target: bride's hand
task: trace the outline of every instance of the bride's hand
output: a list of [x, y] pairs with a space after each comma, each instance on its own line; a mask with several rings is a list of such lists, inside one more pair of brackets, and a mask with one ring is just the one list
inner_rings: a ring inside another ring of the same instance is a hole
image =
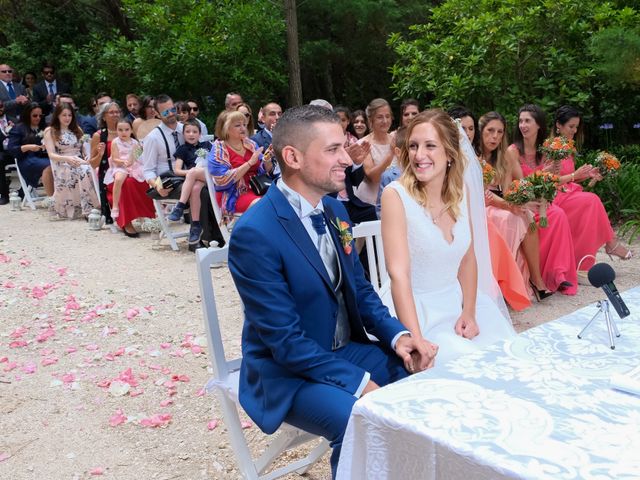
[[403, 360], [406, 369], [411, 373], [415, 373], [430, 368], [434, 365], [435, 357], [438, 350], [438, 346], [422, 338], [415, 338], [408, 335], [403, 335], [398, 338], [395, 347], [396, 354]]
[[457, 321], [455, 325], [455, 330], [456, 334], [464, 338], [471, 339], [479, 334], [479, 329], [475, 319], [473, 316], [463, 311]]

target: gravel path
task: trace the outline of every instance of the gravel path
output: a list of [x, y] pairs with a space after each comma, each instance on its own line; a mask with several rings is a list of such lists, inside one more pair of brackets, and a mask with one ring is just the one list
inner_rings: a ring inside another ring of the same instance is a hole
[[[0, 208], [0, 417], [0, 477], [15, 480], [39, 478], [52, 479], [116, 478], [121, 480], [162, 479], [239, 478], [220, 413], [211, 395], [203, 395], [202, 388], [209, 375], [194, 256], [183, 248], [179, 253], [157, 245], [148, 233], [135, 240], [105, 230], [93, 233], [83, 221], [50, 221], [45, 210], [13, 212], [6, 206]], [[517, 329], [521, 331], [570, 312], [602, 297], [601, 291], [584, 286], [575, 298], [556, 295], [513, 317]], [[238, 299], [226, 268], [212, 270], [218, 290], [228, 353], [239, 353], [241, 321]], [[640, 283], [639, 258], [626, 262], [614, 262], [619, 290], [625, 290]], [[328, 457], [313, 468], [307, 479], [329, 479]], [[264, 447], [264, 437], [255, 426], [248, 424], [247, 433], [257, 450]]]

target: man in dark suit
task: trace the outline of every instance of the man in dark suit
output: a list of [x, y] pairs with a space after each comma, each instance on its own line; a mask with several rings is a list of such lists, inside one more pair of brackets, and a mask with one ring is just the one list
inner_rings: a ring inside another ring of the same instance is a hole
[[[343, 145], [344, 137], [338, 115], [318, 106], [307, 105], [287, 110], [274, 129], [273, 146], [283, 177], [270, 187], [265, 197], [249, 209], [236, 224], [230, 241], [229, 267], [245, 309], [242, 343], [243, 356], [239, 384], [239, 398], [243, 408], [264, 432], [273, 433], [284, 422], [329, 439], [334, 450], [330, 461], [335, 476], [343, 436], [353, 405], [359, 397], [407, 375], [406, 370], [415, 371], [432, 366], [437, 347], [423, 340], [414, 339], [399, 321], [391, 315], [365, 277], [351, 238], [347, 212], [339, 201], [325, 195], [344, 188], [345, 170], [352, 162]], [[380, 342], [372, 342], [368, 334], [374, 335]]]
[[29, 101], [23, 85], [13, 82], [13, 68], [6, 64], [0, 64], [0, 99], [4, 104], [4, 108], [8, 119], [16, 124], [24, 107]]
[[41, 72], [44, 79], [33, 86], [33, 100], [41, 106], [45, 115], [53, 111], [56, 94], [67, 94], [71, 93], [68, 85], [60, 81], [56, 77], [56, 72], [55, 67], [51, 64], [45, 63], [42, 68]]
[[264, 123], [264, 128], [260, 129], [256, 134], [250, 138], [258, 144], [259, 147], [263, 147], [265, 152], [272, 142], [272, 132], [279, 119], [282, 115], [282, 108], [276, 103], [269, 103], [262, 108]]

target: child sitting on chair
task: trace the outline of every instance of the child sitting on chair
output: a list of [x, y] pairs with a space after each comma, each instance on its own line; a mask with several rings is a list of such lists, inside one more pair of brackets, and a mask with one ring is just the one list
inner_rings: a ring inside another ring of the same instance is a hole
[[212, 147], [211, 143], [207, 141], [203, 142], [199, 141], [201, 130], [200, 124], [195, 119], [191, 119], [184, 122], [183, 133], [185, 143], [178, 147], [174, 155], [176, 160], [174, 170], [175, 175], [186, 177], [182, 187], [179, 201], [175, 206], [167, 218], [171, 221], [178, 221], [182, 216], [186, 207], [186, 203], [196, 182], [206, 183], [205, 172], [205, 165], [206, 159]]
[[119, 136], [112, 141], [109, 162], [110, 167], [105, 175], [105, 184], [110, 183], [112, 178], [114, 183], [113, 192], [113, 207], [111, 211], [111, 217], [115, 220], [119, 215], [119, 203], [122, 186], [129, 175], [140, 182], [144, 182], [143, 167], [140, 157], [142, 152], [140, 144], [135, 138], [132, 138], [132, 129], [131, 122], [125, 118], [120, 118], [117, 124], [117, 135]]

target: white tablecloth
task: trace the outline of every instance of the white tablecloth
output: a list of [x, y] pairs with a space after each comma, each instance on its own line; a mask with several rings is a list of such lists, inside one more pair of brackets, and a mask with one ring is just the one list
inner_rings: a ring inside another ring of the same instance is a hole
[[513, 339], [416, 375], [367, 395], [356, 402], [344, 439], [338, 473], [338, 480], [377, 479], [543, 479], [640, 479], [640, 397], [611, 389], [609, 381], [614, 373], [627, 373], [640, 364], [640, 286], [622, 294], [632, 314], [623, 320], [610, 308], [622, 336], [616, 339], [616, 350], [610, 350], [606, 324], [602, 315], [589, 329], [581, 341], [576, 335], [598, 310], [593, 305], [523, 333]]

